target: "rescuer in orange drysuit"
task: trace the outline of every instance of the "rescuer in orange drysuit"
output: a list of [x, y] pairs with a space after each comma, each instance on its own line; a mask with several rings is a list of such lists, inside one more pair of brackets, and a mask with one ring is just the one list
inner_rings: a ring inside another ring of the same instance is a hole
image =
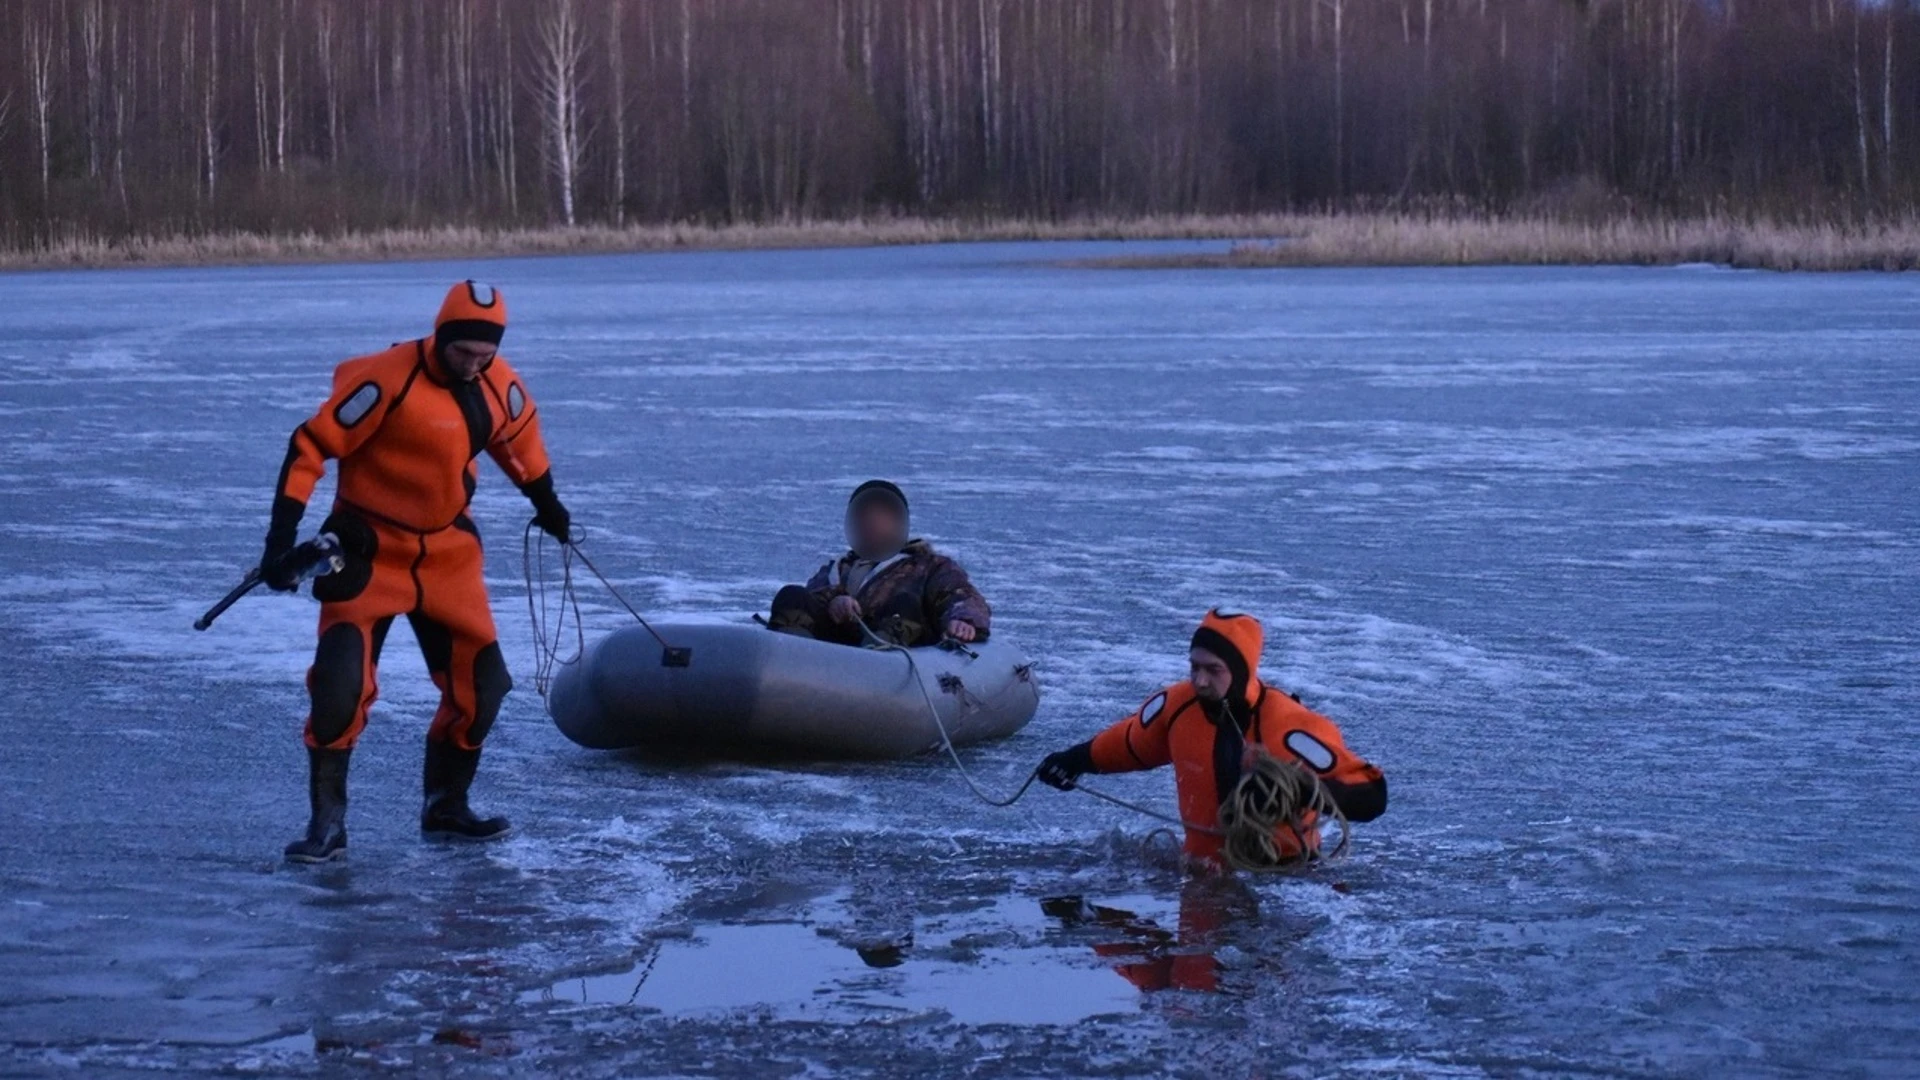
[[313, 594], [322, 601], [315, 658], [307, 678], [312, 706], [304, 733], [309, 752], [311, 817], [306, 836], [285, 848], [290, 861], [326, 862], [345, 852], [346, 780], [350, 755], [377, 694], [377, 664], [394, 618], [406, 615], [442, 697], [426, 738], [421, 831], [431, 835], [490, 840], [509, 831], [506, 819], [475, 816], [467, 802], [483, 742], [512, 683], [498, 644], [484, 581], [481, 539], [467, 511], [476, 484], [478, 455], [485, 451], [534, 504], [536, 525], [563, 542], [569, 536], [570, 516], [556, 496], [534, 404], [517, 373], [497, 351], [508, 321], [504, 297], [491, 287], [467, 280], [448, 291], [431, 336], [342, 363], [335, 371], [331, 397], [292, 434], [277, 490], [260, 570], [268, 585], [286, 592], [298, 587], [281, 560], [294, 546], [300, 519], [329, 458], [338, 461], [338, 494], [323, 529], [339, 536], [348, 563], [343, 571], [317, 579]]
[[[1294, 761], [1311, 770], [1349, 821], [1371, 821], [1386, 810], [1387, 783], [1379, 769], [1350, 752], [1333, 722], [1259, 680], [1257, 668], [1263, 649], [1263, 630], [1253, 616], [1208, 612], [1190, 645], [1191, 678], [1154, 694], [1137, 712], [1088, 741], [1048, 756], [1038, 768], [1038, 779], [1062, 790], [1070, 789], [1081, 774], [1126, 772], [1174, 765], [1180, 815], [1186, 824], [1185, 853], [1197, 863], [1219, 866], [1223, 838], [1208, 831], [1219, 827], [1219, 809], [1240, 779], [1248, 750], [1258, 748], [1283, 761]], [[1316, 850], [1319, 835], [1311, 814], [1300, 822], [1299, 836], [1284, 826], [1275, 831], [1282, 856], [1300, 855], [1302, 842]]]

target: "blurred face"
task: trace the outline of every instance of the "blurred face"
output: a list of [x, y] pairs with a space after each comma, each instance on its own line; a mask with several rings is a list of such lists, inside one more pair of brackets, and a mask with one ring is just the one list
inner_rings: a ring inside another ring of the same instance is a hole
[[888, 552], [898, 550], [905, 542], [905, 522], [891, 504], [882, 500], [873, 500], [858, 505], [849, 512], [848, 529], [853, 548], [860, 553]]
[[1226, 662], [1210, 651], [1195, 647], [1190, 654], [1190, 677], [1197, 696], [1205, 702], [1216, 703], [1225, 699], [1232, 686], [1232, 674]]
[[450, 376], [458, 381], [472, 382], [495, 360], [499, 346], [490, 343], [477, 341], [458, 341], [447, 344], [442, 351], [444, 363]]

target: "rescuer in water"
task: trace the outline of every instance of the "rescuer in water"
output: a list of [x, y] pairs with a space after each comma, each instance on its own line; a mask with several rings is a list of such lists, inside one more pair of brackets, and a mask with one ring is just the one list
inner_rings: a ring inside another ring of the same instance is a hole
[[[1257, 675], [1265, 638], [1260, 622], [1249, 615], [1209, 611], [1190, 643], [1191, 678], [1157, 692], [1136, 712], [1088, 741], [1047, 756], [1037, 769], [1038, 779], [1060, 790], [1071, 789], [1082, 774], [1127, 772], [1173, 765], [1187, 856], [1203, 865], [1221, 865], [1220, 809], [1242, 777], [1252, 750], [1309, 769], [1348, 821], [1369, 822], [1385, 812], [1388, 786], [1380, 769], [1349, 751], [1337, 726], [1290, 695], [1266, 685]], [[1274, 845], [1281, 857], [1296, 857], [1316, 851], [1320, 835], [1310, 810], [1303, 818], [1275, 831]]]

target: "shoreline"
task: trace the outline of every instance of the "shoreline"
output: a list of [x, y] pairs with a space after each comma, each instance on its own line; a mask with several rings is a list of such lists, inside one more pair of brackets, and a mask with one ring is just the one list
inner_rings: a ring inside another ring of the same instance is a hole
[[251, 266], [615, 254], [910, 246], [945, 243], [1098, 240], [1228, 240], [1291, 235], [1295, 215], [1190, 215], [1082, 218], [1059, 221], [884, 218], [713, 225], [685, 223], [504, 228], [466, 226], [358, 231], [326, 236], [310, 231], [280, 235], [242, 232], [114, 239], [75, 236], [36, 250], [0, 250], [0, 273], [66, 270]]
[[1235, 240], [1228, 252], [1120, 256], [1075, 260], [1062, 265], [1104, 269], [1248, 269], [1257, 268], [1673, 265], [1696, 263], [1778, 271], [1903, 271], [1920, 269], [1920, 217], [1859, 224], [1805, 224], [1723, 217], [1623, 218], [1586, 222], [1545, 217], [1358, 212], [1354, 213], [1102, 217], [1056, 221], [883, 218], [719, 226], [692, 224], [518, 228], [463, 226], [342, 233], [338, 235], [234, 233], [111, 240], [74, 236], [37, 250], [0, 251], [0, 272], [347, 263], [606, 254], [904, 246], [960, 242]]

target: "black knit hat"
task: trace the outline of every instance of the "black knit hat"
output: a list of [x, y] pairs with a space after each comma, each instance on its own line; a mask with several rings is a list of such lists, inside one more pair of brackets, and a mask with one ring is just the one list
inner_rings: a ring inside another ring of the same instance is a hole
[[[875, 560], [887, 558], [901, 550], [908, 540], [910, 520], [906, 498], [897, 486], [884, 480], [872, 480], [860, 485], [849, 499], [846, 514], [846, 532], [849, 545], [860, 558]], [[897, 516], [898, 528], [888, 537], [863, 537], [858, 522], [861, 510], [868, 505], [883, 505]]]
[[902, 490], [896, 485], [886, 480], [876, 479], [863, 483], [857, 487], [849, 498], [848, 505], [850, 509], [874, 497], [888, 498], [896, 502], [903, 515], [909, 511], [908, 501]]

